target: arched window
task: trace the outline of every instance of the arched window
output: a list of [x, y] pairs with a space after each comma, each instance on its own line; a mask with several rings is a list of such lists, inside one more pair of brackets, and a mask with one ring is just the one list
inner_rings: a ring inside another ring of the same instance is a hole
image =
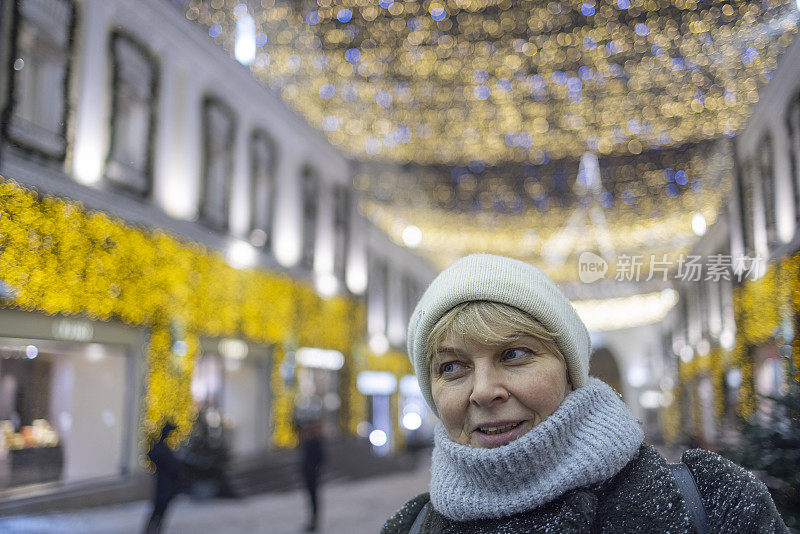
[[235, 124], [233, 112], [221, 102], [211, 97], [206, 97], [203, 104], [203, 173], [200, 209], [200, 219], [208, 226], [214, 229], [222, 231], [227, 229], [228, 223], [230, 188], [233, 158], [233, 151]]
[[754, 249], [754, 200], [753, 160], [747, 159], [742, 166], [740, 175], [741, 191], [741, 216], [742, 222], [743, 242], [746, 254], [752, 253]]
[[106, 174], [109, 181], [114, 184], [143, 196], [150, 193], [152, 181], [152, 158], [155, 104], [157, 96], [157, 70], [155, 62], [145, 48], [130, 38], [118, 32], [113, 32], [111, 42], [112, 64], [112, 98], [111, 135]]
[[334, 227], [334, 266], [335, 272], [340, 279], [344, 279], [349, 241], [350, 201], [350, 195], [348, 189], [343, 186], [335, 186], [333, 190]]
[[303, 169], [302, 174], [302, 195], [303, 217], [303, 232], [302, 265], [309, 269], [313, 269], [316, 240], [316, 228], [318, 216], [319, 179], [317, 171], [307, 164]]
[[763, 203], [768, 242], [771, 243], [777, 240], [775, 200], [774, 155], [773, 145], [771, 137], [767, 133], [762, 140], [758, 160], [758, 172], [762, 190]]
[[800, 93], [798, 93], [792, 102], [787, 115], [787, 125], [790, 138], [790, 147], [791, 152], [790, 157], [792, 171], [791, 175], [792, 189], [795, 201], [796, 211], [796, 220], [800, 223]]
[[275, 196], [275, 179], [276, 151], [273, 141], [266, 132], [259, 130], [253, 133], [250, 140], [251, 204], [251, 242], [257, 246], [270, 247], [273, 223]]
[[13, 25], [15, 33], [13, 49], [14, 55], [10, 62], [11, 70], [11, 81], [8, 105], [3, 114], [3, 134], [12, 144], [52, 159], [63, 160], [66, 154], [66, 135], [68, 88], [70, 57], [73, 50], [74, 4], [67, 0], [23, 0], [15, 3]]

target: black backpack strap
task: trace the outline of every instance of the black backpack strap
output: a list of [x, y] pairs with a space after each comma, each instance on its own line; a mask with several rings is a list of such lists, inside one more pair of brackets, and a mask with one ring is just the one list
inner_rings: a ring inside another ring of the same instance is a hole
[[431, 505], [429, 500], [422, 508], [418, 514], [416, 518], [409, 531], [409, 534], [420, 534], [422, 526]]
[[671, 473], [679, 489], [688, 510], [690, 518], [698, 534], [709, 534], [708, 519], [707, 514], [701, 497], [692, 473], [684, 463], [681, 462], [676, 464], [668, 464]]

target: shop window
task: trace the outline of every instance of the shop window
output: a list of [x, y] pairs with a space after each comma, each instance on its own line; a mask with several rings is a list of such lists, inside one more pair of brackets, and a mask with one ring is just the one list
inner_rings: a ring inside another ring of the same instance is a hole
[[777, 240], [775, 201], [774, 157], [773, 144], [770, 136], [766, 135], [762, 141], [759, 151], [759, 181], [762, 186], [762, 194], [768, 242], [772, 243]]
[[[223, 340], [218, 344], [219, 351], [209, 349], [213, 342], [204, 342], [205, 348], [202, 357], [196, 361], [191, 380], [191, 394], [197, 409], [200, 422], [221, 435], [235, 455], [251, 453], [266, 448], [269, 430], [268, 367], [262, 355], [257, 358], [247, 359], [247, 347], [243, 353], [222, 355], [225, 344], [229, 347], [232, 340]], [[234, 341], [239, 346], [248, 347], [242, 342]]]
[[302, 265], [309, 269], [313, 269], [314, 261], [316, 238], [316, 228], [318, 216], [319, 177], [314, 169], [309, 166], [305, 166], [302, 172], [302, 196], [303, 218], [303, 232]]
[[334, 215], [334, 260], [335, 272], [339, 279], [344, 279], [345, 273], [348, 243], [349, 243], [349, 227], [350, 199], [348, 190], [344, 187], [338, 186], [333, 189]]
[[123, 348], [108, 345], [0, 338], [0, 490], [44, 482], [71, 482], [119, 476], [125, 463], [125, 448], [128, 394], [130, 376], [127, 356]]
[[206, 98], [203, 105], [203, 173], [200, 215], [202, 222], [211, 228], [221, 231], [228, 230], [229, 203], [231, 177], [233, 162], [233, 151], [235, 124], [233, 112], [225, 105], [216, 99]]
[[324, 432], [328, 435], [336, 434], [340, 417], [340, 406], [341, 402], [339, 392], [340, 370], [344, 362], [344, 356], [337, 351], [323, 350], [318, 348], [302, 347], [296, 353], [297, 367], [296, 371], [297, 383], [297, 396], [294, 417], [299, 420], [316, 421], [322, 424]]
[[107, 165], [107, 177], [110, 182], [123, 188], [144, 196], [150, 192], [152, 177], [152, 139], [154, 132], [154, 112], [157, 88], [157, 70], [154, 60], [144, 48], [128, 37], [119, 33], [113, 33], [111, 42], [112, 64], [112, 105], [111, 128], [112, 133]]
[[191, 392], [193, 399], [198, 406], [217, 409], [221, 407], [223, 383], [223, 372], [221, 360], [217, 354], [204, 354], [201, 358], [196, 361], [191, 382]]
[[[795, 206], [800, 207], [800, 94], [798, 94], [793, 101], [789, 110], [787, 117], [787, 123], [790, 139], [791, 154], [790, 159], [792, 167], [791, 177], [793, 194], [795, 199]], [[800, 208], [796, 208], [796, 218], [800, 222]]]
[[251, 243], [257, 246], [269, 248], [271, 243], [272, 222], [274, 209], [275, 185], [275, 179], [274, 175], [276, 155], [274, 144], [269, 136], [264, 131], [256, 131], [252, 136], [250, 142], [251, 168]]
[[74, 19], [74, 8], [73, 3], [65, 0], [25, 0], [16, 3], [15, 24], [16, 35], [13, 58], [11, 62], [12, 76], [10, 107], [4, 112], [5, 135], [12, 143], [45, 156], [63, 161], [66, 151], [66, 127], [68, 83]]
[[743, 238], [746, 253], [751, 253], [754, 249], [754, 189], [753, 164], [752, 160], [748, 160], [744, 163], [741, 178], [741, 211]]

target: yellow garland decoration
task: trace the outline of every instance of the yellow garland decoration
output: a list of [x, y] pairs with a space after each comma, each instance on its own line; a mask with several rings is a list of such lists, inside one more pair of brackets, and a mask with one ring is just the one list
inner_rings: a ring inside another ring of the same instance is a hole
[[[782, 257], [778, 263], [768, 266], [765, 275], [755, 281], [746, 281], [742, 286], [735, 288], [733, 300], [737, 327], [736, 344], [731, 352], [716, 347], [707, 356], [696, 358], [688, 363], [679, 362], [679, 379], [684, 384], [696, 378], [702, 373], [710, 373], [714, 389], [715, 415], [721, 422], [725, 410], [724, 387], [725, 372], [733, 365], [740, 369], [742, 380], [737, 403], [737, 414], [746, 418], [755, 413], [757, 402], [754, 386], [754, 364], [752, 354], [755, 347], [761, 344], [774, 342], [774, 338], [781, 336], [780, 327], [785, 319], [793, 320], [800, 309], [800, 252], [792, 256]], [[796, 331], [792, 342], [795, 380], [800, 380], [800, 342]], [[662, 428], [666, 435], [675, 430], [668, 426], [675, 421], [666, 419]]]
[[[273, 444], [289, 448], [297, 442], [291, 431], [292, 392], [283, 387], [278, 368], [284, 356], [279, 344], [293, 336], [312, 346], [336, 349], [348, 355], [355, 341], [363, 339], [364, 323], [363, 303], [344, 298], [322, 299], [307, 284], [291, 280], [287, 275], [258, 270], [238, 270], [226, 264], [221, 255], [195, 243], [186, 242], [157, 229], [136, 228], [103, 213], [87, 211], [79, 202], [40, 195], [10, 180], [0, 179], [0, 270], [2, 281], [14, 294], [5, 304], [24, 310], [66, 315], [83, 315], [100, 322], [114, 317], [132, 326], [150, 329], [146, 350], [149, 366], [141, 435], [143, 441], [168, 417], [177, 424], [180, 436], [186, 436], [195, 415], [189, 386], [195, 359], [200, 354], [200, 337], [241, 336], [255, 343], [276, 345], [271, 384], [273, 388]], [[176, 341], [184, 342], [176, 350]]]

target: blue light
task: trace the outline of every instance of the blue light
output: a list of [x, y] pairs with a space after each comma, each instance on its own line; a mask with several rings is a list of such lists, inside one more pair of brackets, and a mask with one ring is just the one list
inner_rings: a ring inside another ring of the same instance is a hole
[[321, 20], [321, 18], [318, 12], [319, 11], [310, 11], [306, 16], [306, 22], [310, 25], [317, 25]]
[[630, 8], [631, 5], [629, 0], [617, 0], [617, 4], [620, 9], [626, 9]]
[[688, 182], [688, 175], [685, 171], [681, 170], [682, 171], [677, 171], [675, 174], [675, 182], [680, 185], [686, 185]]
[[496, 87], [501, 91], [506, 93], [512, 91], [512, 83], [509, 79], [505, 78], [499, 78], [496, 83]]
[[357, 63], [360, 59], [361, 53], [359, 49], [355, 48], [349, 48], [345, 53], [345, 60], [351, 63]]
[[595, 14], [595, 9], [593, 5], [592, 4], [584, 3], [581, 7], [581, 13], [585, 16], [589, 17]]
[[209, 28], [208, 33], [210, 37], [215, 38], [219, 37], [220, 36], [222, 32], [222, 28], [220, 24], [214, 24]]
[[675, 170], [671, 168], [665, 168], [663, 171], [663, 175], [665, 182], [673, 182], [675, 177]]
[[613, 207], [614, 203], [614, 199], [612, 194], [608, 192], [603, 192], [600, 196], [600, 203], [604, 208], [609, 209]]
[[618, 45], [614, 41], [610, 41], [610, 42], [606, 44], [606, 50], [609, 54], [614, 55], [620, 52], [620, 49]]
[[530, 82], [531, 88], [535, 90], [538, 89], [545, 89], [546, 82], [543, 76], [537, 74], [530, 77]]
[[579, 91], [581, 90], [583, 85], [580, 79], [581, 78], [574, 77], [570, 77], [572, 78], [569, 78], [566, 84], [570, 91]]
[[438, 7], [431, 10], [431, 16], [433, 20], [438, 21], [436, 22], [441, 21], [445, 19], [447, 15], [447, 13], [445, 9], [440, 7]]
[[483, 85], [479, 85], [475, 87], [474, 92], [475, 97], [479, 100], [487, 100], [490, 96], [491, 93], [489, 88]]
[[553, 72], [552, 76], [553, 82], [559, 85], [563, 85], [565, 84], [567, 80], [567, 76], [563, 71], [557, 70]]
[[674, 183], [670, 183], [665, 186], [665, 193], [667, 197], [671, 198], [675, 198], [679, 195], [679, 190], [678, 186]]
[[345, 8], [338, 11], [337, 16], [337, 18], [340, 22], [345, 23], [349, 22], [352, 18], [352, 11], [348, 9]]
[[324, 99], [329, 99], [333, 97], [335, 93], [335, 89], [334, 85], [330, 84], [325, 84], [321, 86], [319, 92], [319, 96]]
[[636, 198], [634, 193], [631, 190], [627, 189], [622, 192], [621, 197], [622, 201], [627, 205], [631, 205], [635, 203], [636, 202]]
[[473, 80], [477, 83], [481, 84], [487, 82], [489, 78], [488, 72], [482, 69], [477, 69], [473, 71]]
[[505, 144], [511, 147], [516, 147], [519, 143], [519, 137], [518, 132], [510, 131], [505, 134], [504, 138]]
[[264, 33], [258, 33], [256, 36], [256, 40], [255, 40], [257, 48], [258, 47], [262, 47], [266, 45], [267, 41], [267, 35]]
[[393, 98], [390, 92], [384, 91], [380, 91], [376, 96], [376, 103], [382, 107], [386, 108], [391, 105]]
[[534, 142], [533, 135], [527, 132], [520, 132], [518, 139], [518, 145], [525, 148], [529, 148], [533, 146]]
[[387, 9], [388, 9], [394, 4], [394, 0], [379, 0], [379, 4], [382, 8]]
[[588, 80], [593, 78], [593, 70], [589, 67], [585, 66], [581, 66], [578, 70], [579, 77], [584, 80]]
[[651, 46], [651, 51], [652, 55], [658, 57], [664, 54], [664, 49], [659, 46], [655, 44]]
[[636, 25], [635, 30], [637, 34], [638, 35], [643, 37], [646, 36], [650, 33], [647, 25], [642, 23], [640, 23]]
[[676, 71], [679, 71], [684, 69], [684, 62], [682, 58], [673, 58], [671, 65], [672, 69]]
[[572, 102], [576, 103], [582, 101], [582, 93], [574, 91], [569, 91], [568, 94], [568, 99]]
[[583, 46], [588, 50], [592, 50], [596, 48], [597, 47], [597, 43], [594, 38], [589, 37], [585, 37], [582, 42]]
[[412, 31], [417, 31], [421, 29], [422, 27], [422, 22], [419, 18], [415, 17], [413, 17], [409, 19], [407, 23], [407, 27]]

